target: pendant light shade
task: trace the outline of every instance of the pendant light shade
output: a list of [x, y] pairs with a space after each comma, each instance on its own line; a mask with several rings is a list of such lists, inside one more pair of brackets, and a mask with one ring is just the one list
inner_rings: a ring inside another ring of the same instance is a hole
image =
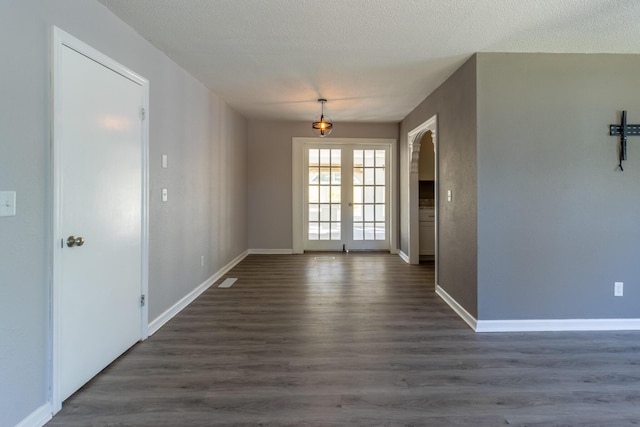
[[330, 118], [324, 115], [324, 104], [328, 101], [325, 99], [317, 99], [322, 104], [322, 108], [321, 115], [313, 122], [312, 127], [314, 132], [317, 136], [324, 137], [328, 135], [332, 132], [333, 124]]

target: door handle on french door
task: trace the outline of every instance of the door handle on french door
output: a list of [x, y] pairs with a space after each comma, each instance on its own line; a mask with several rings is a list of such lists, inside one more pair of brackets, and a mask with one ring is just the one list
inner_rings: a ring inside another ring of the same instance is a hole
[[81, 246], [84, 244], [84, 238], [82, 237], [75, 237], [72, 235], [73, 236], [69, 236], [67, 240], [67, 245], [68, 247]]

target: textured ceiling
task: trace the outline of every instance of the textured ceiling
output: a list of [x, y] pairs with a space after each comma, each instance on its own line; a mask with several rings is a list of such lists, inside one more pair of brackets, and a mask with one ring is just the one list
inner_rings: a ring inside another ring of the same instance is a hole
[[589, 53], [640, 53], [640, 0], [266, 0], [98, 0], [246, 117], [309, 120], [319, 113], [318, 97], [327, 97], [326, 112], [335, 121], [400, 121], [475, 52], [566, 52]]

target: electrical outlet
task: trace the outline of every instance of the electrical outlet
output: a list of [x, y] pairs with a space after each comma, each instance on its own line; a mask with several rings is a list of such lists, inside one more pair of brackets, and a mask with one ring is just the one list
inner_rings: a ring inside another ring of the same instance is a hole
[[162, 200], [163, 202], [167, 202], [168, 198], [168, 190], [166, 189], [162, 189]]
[[614, 296], [623, 296], [623, 282], [614, 282]]
[[202, 268], [204, 265], [204, 256], [201, 256], [201, 259], [200, 262]]

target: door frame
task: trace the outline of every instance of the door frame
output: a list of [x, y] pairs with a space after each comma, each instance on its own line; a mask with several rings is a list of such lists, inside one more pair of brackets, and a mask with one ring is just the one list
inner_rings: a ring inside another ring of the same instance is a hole
[[[60, 392], [61, 385], [60, 380], [60, 306], [61, 258], [58, 248], [61, 231], [61, 188], [62, 184], [61, 139], [58, 111], [59, 107], [55, 94], [59, 91], [60, 59], [62, 49], [69, 48], [106, 67], [141, 86], [142, 101], [141, 167], [142, 174], [141, 185], [141, 257], [140, 261], [141, 273], [140, 295], [148, 295], [149, 225], [149, 199], [148, 195], [149, 185], [149, 84], [148, 80], [137, 74], [110, 58], [57, 27], [52, 26], [51, 82], [52, 98], [51, 119], [51, 186], [52, 202], [51, 206], [52, 230], [50, 243], [51, 251], [51, 309], [50, 351], [50, 397], [51, 409], [55, 415], [62, 407]], [[145, 340], [148, 335], [148, 297], [141, 308], [140, 331], [140, 339]]]
[[389, 147], [389, 158], [387, 163], [389, 168], [389, 180], [388, 184], [389, 198], [388, 220], [389, 243], [390, 253], [397, 254], [397, 226], [396, 221], [398, 201], [398, 194], [396, 186], [396, 169], [397, 139], [367, 138], [324, 138], [320, 139], [316, 137], [292, 137], [292, 143], [292, 253], [297, 254], [304, 253], [304, 208], [303, 204], [305, 187], [304, 182], [304, 151], [306, 146], [319, 144], [336, 145], [383, 145]]
[[427, 132], [431, 132], [434, 152], [434, 162], [435, 232], [435, 282], [438, 286], [438, 272], [439, 250], [438, 238], [439, 232], [439, 185], [440, 181], [439, 172], [439, 166], [438, 119], [438, 115], [436, 114], [420, 125], [408, 132], [407, 136], [409, 152], [408, 178], [409, 180], [409, 194], [406, 206], [409, 212], [408, 233], [409, 238], [408, 251], [408, 262], [411, 264], [419, 264], [419, 183], [418, 170], [419, 158], [421, 150], [421, 141], [423, 137]]

